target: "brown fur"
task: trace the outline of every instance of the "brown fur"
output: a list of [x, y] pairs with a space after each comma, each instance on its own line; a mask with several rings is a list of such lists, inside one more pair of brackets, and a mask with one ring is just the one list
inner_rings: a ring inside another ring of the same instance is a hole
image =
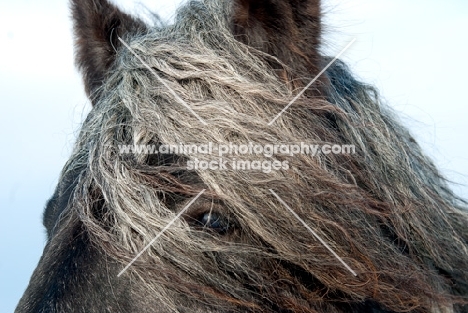
[[[305, 85], [322, 69], [321, 58], [318, 49], [321, 42], [321, 10], [320, 1], [287, 0], [289, 1], [267, 0], [256, 1], [240, 0], [234, 2], [234, 9], [232, 17], [232, 30], [235, 37], [242, 42], [279, 59], [282, 64], [286, 64], [296, 72], [296, 76], [287, 78], [298, 88], [300, 84]], [[284, 75], [281, 67], [270, 60], [270, 65]], [[316, 86], [326, 82], [326, 78], [322, 77]], [[298, 78], [302, 83], [297, 83]]]

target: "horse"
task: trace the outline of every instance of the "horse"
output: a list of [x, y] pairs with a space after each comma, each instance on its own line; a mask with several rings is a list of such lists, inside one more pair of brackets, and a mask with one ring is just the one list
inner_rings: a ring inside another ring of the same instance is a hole
[[[43, 254], [16, 309], [16, 313], [59, 312], [212, 312], [229, 313], [252, 312], [365, 312], [468, 312], [468, 218], [466, 202], [452, 192], [443, 176], [380, 96], [375, 88], [356, 79], [344, 62], [321, 54], [322, 17], [320, 0], [217, 0], [191, 1], [180, 8], [173, 24], [165, 24], [156, 19], [152, 25], [122, 11], [106, 0], [71, 0], [77, 61], [92, 108], [81, 128], [72, 154], [63, 169], [56, 190], [46, 206], [43, 217], [48, 239]], [[354, 149], [345, 153], [338, 148], [352, 145]], [[319, 153], [302, 150], [320, 146]]]

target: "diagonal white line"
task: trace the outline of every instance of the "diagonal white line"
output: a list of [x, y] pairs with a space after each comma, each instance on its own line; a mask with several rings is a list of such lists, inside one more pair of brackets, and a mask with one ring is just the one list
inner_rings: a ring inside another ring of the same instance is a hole
[[187, 108], [194, 116], [198, 118], [201, 123], [206, 126], [208, 124], [196, 113], [195, 113], [191, 107], [175, 93], [175, 91], [166, 84], [153, 68], [150, 67], [127, 43], [119, 37], [118, 38], [123, 45], [137, 58], [159, 81], [161, 83], [167, 88], [176, 99], [179, 102]]
[[356, 37], [333, 59], [318, 75], [317, 73], [317, 75], [300, 93], [294, 97], [292, 101], [279, 113], [277, 114], [275, 118], [268, 123], [269, 127], [270, 126], [289, 108], [306, 90], [324, 73], [347, 49], [356, 41]]
[[190, 207], [206, 190], [207, 189], [203, 189], [200, 193], [187, 204], [184, 209], [177, 214], [177, 216], [162, 229], [155, 238], [154, 238], [145, 246], [143, 250], [138, 253], [134, 258], [116, 277], [120, 277], [137, 259], [155, 242], [172, 224]]
[[268, 189], [286, 208], [304, 225], [321, 243], [339, 260], [345, 267], [347, 269], [355, 276], [357, 276], [357, 273], [353, 270], [345, 263], [341, 257], [337, 255], [335, 251], [309, 226], [281, 199], [272, 189]]

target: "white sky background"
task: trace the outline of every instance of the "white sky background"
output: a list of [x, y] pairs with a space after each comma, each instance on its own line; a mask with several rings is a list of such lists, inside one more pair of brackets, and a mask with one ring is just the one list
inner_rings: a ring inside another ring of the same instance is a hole
[[[59, 0], [5, 0], [0, 3], [0, 153], [1, 157], [0, 168], [0, 312], [12, 312], [27, 284], [30, 276], [38, 261], [45, 243], [45, 232], [41, 223], [41, 215], [47, 199], [52, 195], [61, 169], [68, 157], [81, 121], [90, 106], [82, 90], [81, 79], [74, 67], [71, 24], [67, 1]], [[429, 155], [433, 157], [445, 175], [450, 179], [465, 186], [455, 186], [455, 191], [468, 199], [468, 149], [467, 145], [468, 127], [466, 123], [468, 111], [466, 76], [468, 72], [468, 2], [464, 0], [343, 0], [324, 0], [328, 14], [326, 22], [330, 25], [325, 34], [325, 51], [332, 55], [338, 53], [354, 36], [358, 40], [342, 58], [351, 65], [356, 75], [366, 82], [376, 85], [386, 100], [399, 114]], [[146, 0], [139, 2], [169, 18], [180, 1]], [[133, 12], [143, 9], [135, 0], [115, 1]]]

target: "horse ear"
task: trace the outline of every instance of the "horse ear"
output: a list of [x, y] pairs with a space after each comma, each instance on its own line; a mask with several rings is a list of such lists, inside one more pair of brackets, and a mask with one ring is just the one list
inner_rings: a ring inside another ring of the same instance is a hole
[[115, 6], [106, 0], [72, 0], [71, 5], [74, 24], [76, 59], [77, 66], [82, 73], [86, 92], [88, 96], [94, 104], [99, 95], [96, 93], [115, 60], [116, 50], [121, 44], [117, 37], [122, 37], [130, 33], [137, 33], [145, 30], [146, 26], [143, 22], [121, 11]]
[[233, 33], [239, 41], [276, 57], [285, 64], [293, 68], [306, 70], [316, 73], [320, 63], [319, 48], [321, 33], [321, 17], [320, 0], [233, 0], [232, 23]]

